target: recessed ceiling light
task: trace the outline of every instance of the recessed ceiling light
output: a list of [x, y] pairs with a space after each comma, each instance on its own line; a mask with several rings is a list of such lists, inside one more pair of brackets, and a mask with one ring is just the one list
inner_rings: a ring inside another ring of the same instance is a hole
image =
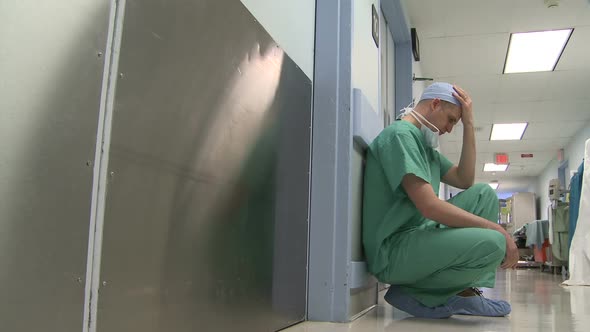
[[500, 183], [495, 182], [491, 182], [493, 183], [489, 183], [489, 186], [494, 190], [496, 190], [498, 188], [499, 184]]
[[494, 124], [492, 128], [490, 139], [491, 141], [496, 140], [521, 140], [526, 129], [529, 123], [512, 123], [510, 124]]
[[504, 70], [504, 74], [514, 73], [549, 71], [554, 70], [574, 29], [564, 29], [562, 30], [555, 30], [519, 33], [512, 33], [510, 39]]
[[500, 165], [492, 163], [486, 163], [484, 166], [484, 172], [502, 172], [507, 170], [508, 166], [509, 165]]

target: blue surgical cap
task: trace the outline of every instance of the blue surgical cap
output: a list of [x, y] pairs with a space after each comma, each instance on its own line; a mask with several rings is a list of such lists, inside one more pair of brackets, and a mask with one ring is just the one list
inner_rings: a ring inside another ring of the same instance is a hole
[[421, 96], [420, 101], [424, 100], [428, 100], [437, 98], [451, 103], [461, 107], [461, 104], [458, 99], [453, 96], [454, 89], [452, 85], [448, 83], [444, 82], [435, 82], [426, 88]]

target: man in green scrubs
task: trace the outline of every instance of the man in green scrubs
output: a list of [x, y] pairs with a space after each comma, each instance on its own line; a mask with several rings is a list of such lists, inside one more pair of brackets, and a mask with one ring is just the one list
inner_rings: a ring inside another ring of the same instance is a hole
[[[491, 316], [506, 316], [511, 310], [509, 303], [485, 298], [475, 287], [494, 287], [496, 268], [514, 268], [518, 260], [518, 251], [509, 234], [498, 223], [498, 200], [494, 190], [487, 184], [474, 184], [475, 164], [476, 157], [472, 103], [470, 96], [461, 88], [440, 82], [428, 86], [414, 109], [407, 108], [402, 119], [384, 129], [368, 148], [364, 182], [363, 225], [363, 243], [370, 271], [382, 282], [392, 285], [385, 297], [390, 304], [417, 317], [444, 318], [456, 314]], [[439, 136], [450, 132], [460, 119], [463, 124], [463, 145], [459, 165], [454, 165], [436, 150]], [[448, 201], [440, 200], [437, 195], [441, 181], [452, 186], [466, 190]]]

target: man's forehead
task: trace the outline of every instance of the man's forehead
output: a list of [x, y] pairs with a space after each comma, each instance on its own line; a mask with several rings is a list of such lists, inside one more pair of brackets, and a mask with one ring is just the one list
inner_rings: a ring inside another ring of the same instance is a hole
[[462, 107], [455, 105], [451, 103], [446, 103], [446, 107], [448, 111], [458, 119], [460, 119], [462, 115]]

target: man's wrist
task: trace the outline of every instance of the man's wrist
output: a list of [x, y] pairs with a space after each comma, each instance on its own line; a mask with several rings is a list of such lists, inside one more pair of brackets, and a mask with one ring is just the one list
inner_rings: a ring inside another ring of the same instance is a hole
[[509, 236], [508, 232], [500, 225], [496, 223], [491, 223], [492, 227], [491, 227], [492, 229], [497, 231], [501, 233], [505, 236]]

